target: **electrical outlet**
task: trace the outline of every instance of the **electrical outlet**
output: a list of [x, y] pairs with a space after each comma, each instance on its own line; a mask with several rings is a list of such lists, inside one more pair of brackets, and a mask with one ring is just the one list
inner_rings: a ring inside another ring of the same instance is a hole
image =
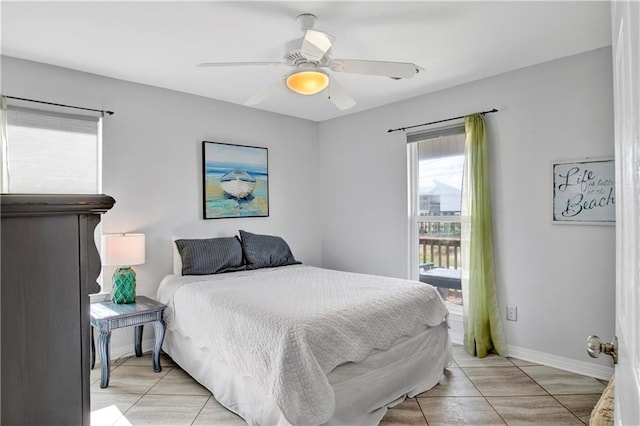
[[510, 321], [517, 321], [517, 307], [515, 306], [507, 306], [506, 309], [506, 319]]

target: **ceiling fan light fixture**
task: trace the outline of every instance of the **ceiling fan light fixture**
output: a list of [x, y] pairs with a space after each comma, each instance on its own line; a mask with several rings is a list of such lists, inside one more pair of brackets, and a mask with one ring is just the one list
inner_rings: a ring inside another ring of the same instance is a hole
[[304, 95], [311, 95], [316, 94], [323, 90], [328, 86], [329, 78], [326, 73], [316, 70], [303, 70], [301, 71], [297, 71], [289, 75], [286, 79], [286, 85], [293, 92]]

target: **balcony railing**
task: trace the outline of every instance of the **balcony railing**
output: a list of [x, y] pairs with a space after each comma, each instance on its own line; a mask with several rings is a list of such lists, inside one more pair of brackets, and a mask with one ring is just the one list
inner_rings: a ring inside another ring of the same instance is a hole
[[432, 263], [434, 267], [440, 267], [450, 269], [460, 269], [461, 265], [460, 254], [461, 250], [460, 243], [460, 237], [446, 237], [424, 236], [420, 236], [419, 240], [420, 248], [420, 259], [422, 264], [428, 263]]
[[460, 277], [461, 261], [461, 253], [460, 222], [449, 222], [439, 221], [437, 222], [419, 222], [419, 233], [420, 280], [432, 284], [437, 287], [445, 300], [451, 303], [462, 305], [462, 298]]

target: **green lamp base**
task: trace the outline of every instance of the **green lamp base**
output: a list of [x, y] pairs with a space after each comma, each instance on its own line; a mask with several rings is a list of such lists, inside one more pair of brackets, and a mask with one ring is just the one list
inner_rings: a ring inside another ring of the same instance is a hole
[[136, 273], [129, 265], [124, 267], [120, 267], [114, 272], [113, 276], [112, 297], [112, 301], [117, 304], [126, 304], [135, 302], [136, 298]]

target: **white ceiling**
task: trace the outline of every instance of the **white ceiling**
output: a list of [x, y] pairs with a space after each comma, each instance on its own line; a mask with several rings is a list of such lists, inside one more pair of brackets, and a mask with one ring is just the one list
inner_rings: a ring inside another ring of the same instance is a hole
[[284, 42], [303, 36], [295, 17], [302, 13], [314, 13], [319, 19], [316, 28], [334, 35], [333, 58], [342, 58], [413, 62], [425, 70], [411, 79], [395, 81], [385, 77], [331, 73], [341, 86], [357, 101], [356, 107], [341, 112], [322, 94], [301, 97], [283, 87], [256, 108], [311, 120], [320, 121], [398, 101], [456, 85], [611, 44], [609, 2], [571, 1], [464, 2], [460, 1], [292, 2], [152, 2], [148, 1], [118, 2], [73, 1], [69, 2], [14, 2], [5, 0], [1, 2], [2, 36], [2, 54], [241, 104], [259, 90], [280, 78], [291, 69], [285, 66], [216, 68], [199, 68], [194, 65], [203, 62], [257, 61], [280, 61]]

